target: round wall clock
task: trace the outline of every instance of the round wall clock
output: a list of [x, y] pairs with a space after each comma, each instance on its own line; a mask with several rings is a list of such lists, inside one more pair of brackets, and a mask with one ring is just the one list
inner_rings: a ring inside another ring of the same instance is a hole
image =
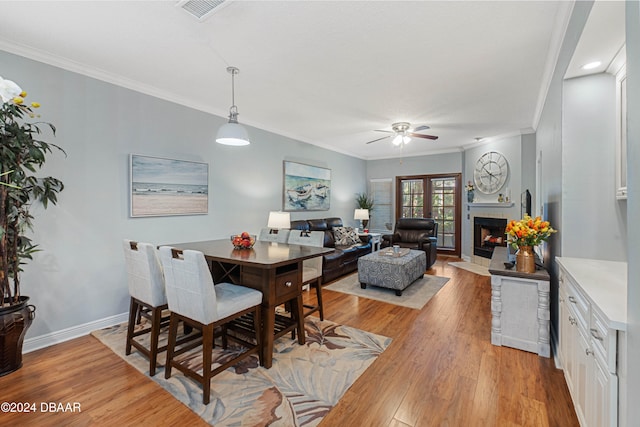
[[505, 157], [500, 153], [493, 151], [489, 151], [484, 154], [477, 160], [474, 172], [474, 181], [479, 191], [488, 194], [492, 194], [498, 192], [506, 182], [508, 171], [508, 163]]

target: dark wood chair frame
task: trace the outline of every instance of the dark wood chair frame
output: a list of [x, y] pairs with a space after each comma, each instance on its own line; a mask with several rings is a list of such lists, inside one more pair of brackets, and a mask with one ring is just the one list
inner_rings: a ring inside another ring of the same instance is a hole
[[[259, 304], [235, 314], [206, 325], [187, 317], [171, 311], [169, 327], [169, 340], [167, 348], [167, 357], [165, 373], [165, 378], [170, 379], [171, 371], [174, 367], [187, 376], [201, 384], [203, 388], [203, 404], [209, 404], [210, 400], [211, 382], [212, 377], [234, 365], [252, 354], [258, 354], [260, 366], [263, 365], [261, 313], [261, 305]], [[212, 370], [212, 353], [215, 346], [214, 341], [217, 327], [222, 339], [222, 348], [226, 349], [229, 338], [247, 348], [247, 350]], [[244, 316], [250, 316], [254, 327], [255, 337], [255, 344], [249, 342], [238, 336], [226, 334], [228, 324]], [[202, 375], [175, 360], [175, 357], [199, 346], [202, 345], [203, 365], [203, 371]], [[180, 321], [202, 331], [202, 341], [194, 342], [176, 349], [178, 324]]]

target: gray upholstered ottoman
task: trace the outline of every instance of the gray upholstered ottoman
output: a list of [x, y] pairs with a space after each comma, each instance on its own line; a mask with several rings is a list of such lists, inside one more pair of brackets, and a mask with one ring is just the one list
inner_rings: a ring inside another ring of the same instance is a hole
[[415, 281], [424, 275], [426, 268], [426, 255], [424, 251], [418, 250], [410, 250], [406, 255], [396, 256], [384, 255], [384, 250], [369, 254], [358, 259], [358, 276], [361, 288], [365, 289], [367, 285], [372, 285], [385, 288], [394, 289], [398, 296], [402, 295], [402, 291]]

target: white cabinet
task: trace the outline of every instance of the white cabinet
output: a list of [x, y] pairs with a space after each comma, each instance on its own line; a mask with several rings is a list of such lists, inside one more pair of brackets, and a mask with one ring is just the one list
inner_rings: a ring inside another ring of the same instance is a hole
[[546, 270], [538, 270], [532, 274], [518, 272], [513, 269], [506, 269], [504, 263], [507, 258], [507, 247], [495, 247], [489, 269], [491, 276], [491, 311], [492, 315], [491, 332], [491, 344], [499, 346], [506, 346], [536, 353], [544, 357], [550, 357], [550, 278]]
[[559, 338], [557, 355], [562, 367], [580, 424], [585, 427], [618, 426], [618, 376], [617, 357], [620, 340], [618, 332], [626, 330], [626, 263], [620, 263], [570, 258], [557, 258], [560, 267], [559, 286]]

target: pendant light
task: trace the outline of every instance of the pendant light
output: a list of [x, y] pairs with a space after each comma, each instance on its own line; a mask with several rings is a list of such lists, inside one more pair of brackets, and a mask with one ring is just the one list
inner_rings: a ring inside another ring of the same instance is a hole
[[232, 75], [232, 106], [230, 107], [229, 122], [220, 127], [217, 133], [216, 142], [225, 145], [238, 146], [249, 145], [250, 143], [247, 131], [244, 127], [238, 124], [237, 117], [238, 116], [237, 107], [235, 104], [234, 81], [234, 77], [239, 73], [239, 69], [235, 67], [227, 67], [227, 71]]

